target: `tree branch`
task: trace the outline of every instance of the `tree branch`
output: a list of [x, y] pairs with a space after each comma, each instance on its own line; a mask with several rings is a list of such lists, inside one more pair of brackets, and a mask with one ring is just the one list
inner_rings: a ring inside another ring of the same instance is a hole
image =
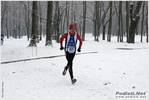
[[[111, 19], [107, 20], [107, 22], [103, 25], [106, 25], [109, 21]], [[109, 17], [112, 17], [115, 13], [114, 11], [113, 14]]]

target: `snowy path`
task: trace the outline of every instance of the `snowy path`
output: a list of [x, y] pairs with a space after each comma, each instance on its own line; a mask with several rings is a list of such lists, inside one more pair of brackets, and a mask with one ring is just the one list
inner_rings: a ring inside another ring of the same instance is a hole
[[[115, 99], [115, 93], [119, 91], [124, 91], [122, 92], [129, 91], [143, 91], [148, 94], [148, 63], [148, 48], [148, 43], [138, 43], [134, 44], [120, 43], [113, 42], [109, 43], [105, 41], [97, 42], [92, 41], [89, 37], [89, 40], [83, 43], [82, 52], [95, 51], [99, 52], [94, 54], [76, 55], [74, 62], [74, 76], [77, 80], [77, 83], [73, 85], [71, 83], [69, 73], [66, 74], [66, 76], [62, 76], [63, 69], [66, 64], [65, 56], [51, 59], [45, 59], [33, 60], [31, 61], [6, 64], [1, 65], [2, 73], [2, 81], [4, 85], [4, 92], [3, 94], [5, 99], [17, 99], [21, 98], [32, 99], [75, 99], [99, 99], [97, 98], [104, 99], [111, 99], [109, 100]], [[27, 43], [21, 39], [22, 43], [15, 46], [8, 45], [11, 42], [15, 44], [18, 40], [5, 41], [5, 45], [1, 47], [2, 51], [2, 56], [1, 60], [4, 61], [20, 59], [28, 58], [32, 58], [31, 48], [26, 48]], [[43, 56], [48, 55], [62, 54], [63, 52], [59, 50], [59, 44], [55, 43], [53, 47], [47, 47], [43, 46], [40, 42], [38, 50], [38, 56], [33, 57], [39, 57]], [[142, 49], [130, 50], [120, 50], [115, 48], [140, 48]]]
[[[64, 54], [62, 55], [58, 55], [52, 56], [48, 56], [35, 58], [31, 58], [25, 59], [15, 60], [11, 61], [13, 60], [9, 61], [1, 62], [1, 64], [5, 64], [12, 63], [20, 62], [33, 60], [46, 59], [59, 57], [66, 56]], [[87, 52], [83, 53], [78, 53], [75, 55], [85, 54], [96, 53], [98, 52]]]

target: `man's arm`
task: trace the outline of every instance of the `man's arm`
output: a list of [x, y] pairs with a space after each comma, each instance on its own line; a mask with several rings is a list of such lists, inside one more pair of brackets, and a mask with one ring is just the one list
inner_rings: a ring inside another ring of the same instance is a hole
[[79, 48], [81, 48], [82, 44], [82, 39], [78, 33], [77, 35], [77, 39], [78, 39], [80, 43], [79, 44]]
[[63, 45], [63, 41], [65, 37], [66, 38], [68, 34], [66, 33], [65, 33], [61, 36], [60, 41], [60, 47], [64, 46]]

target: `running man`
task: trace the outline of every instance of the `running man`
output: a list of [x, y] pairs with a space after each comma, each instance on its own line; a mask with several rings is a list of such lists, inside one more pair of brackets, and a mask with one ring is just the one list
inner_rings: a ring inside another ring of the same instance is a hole
[[[60, 38], [60, 50], [63, 50], [64, 49], [67, 61], [67, 65], [64, 67], [64, 71], [61, 73], [64, 75], [66, 74], [67, 70], [68, 69], [70, 76], [72, 84], [73, 84], [78, 80], [74, 79], [73, 72], [73, 61], [76, 51], [77, 40], [79, 40], [79, 46], [77, 50], [79, 52], [81, 52], [82, 40], [80, 36], [76, 31], [76, 25], [72, 23], [72, 24], [69, 25], [69, 32], [63, 34]], [[63, 41], [65, 38], [65, 49], [63, 46]]]

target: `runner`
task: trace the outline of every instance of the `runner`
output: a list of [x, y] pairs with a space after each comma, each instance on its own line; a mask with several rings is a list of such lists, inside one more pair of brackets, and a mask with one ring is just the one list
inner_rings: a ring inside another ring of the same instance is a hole
[[[67, 71], [68, 68], [69, 71], [72, 84], [73, 84], [78, 80], [74, 79], [73, 72], [73, 61], [76, 51], [77, 40], [79, 40], [80, 44], [79, 42], [79, 46], [77, 50], [79, 52], [81, 52], [82, 40], [80, 36], [76, 31], [76, 25], [72, 23], [72, 24], [69, 25], [69, 32], [63, 34], [60, 39], [60, 50], [63, 50], [64, 49], [66, 57], [68, 63], [67, 64], [64, 68], [64, 70], [62, 74], [65, 75]], [[65, 38], [65, 49], [63, 46], [63, 41]]]

